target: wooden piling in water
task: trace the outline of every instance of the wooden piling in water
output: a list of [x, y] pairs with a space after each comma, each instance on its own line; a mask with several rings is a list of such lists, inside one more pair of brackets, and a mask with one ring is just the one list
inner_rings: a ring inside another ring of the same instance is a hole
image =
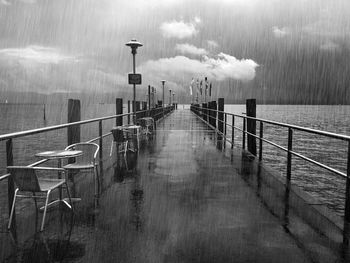
[[[68, 123], [76, 122], [81, 120], [81, 107], [80, 100], [73, 99], [69, 99], [68, 104]], [[67, 141], [68, 145], [69, 145], [80, 142], [80, 125], [74, 125], [68, 127], [67, 136]]]
[[[141, 109], [141, 102], [140, 101], [136, 101], [136, 112], [140, 111]], [[136, 114], [136, 120], [140, 118], [140, 114]]]
[[[116, 115], [120, 115], [123, 114], [123, 99], [121, 98], [116, 98]], [[123, 117], [117, 117], [116, 120], [116, 126], [122, 126], [123, 124]]]
[[[248, 117], [252, 117], [256, 118], [256, 99], [249, 99], [247, 100], [246, 101], [246, 113]], [[256, 140], [257, 139], [253, 136], [248, 134], [247, 139], [248, 151], [255, 156], [257, 155]], [[256, 122], [255, 120], [247, 119], [247, 132], [252, 134], [256, 135]]]
[[[128, 100], [128, 107], [127, 105], [128, 109], [128, 113], [130, 113], [130, 100]], [[127, 116], [128, 122], [129, 125], [130, 123], [130, 115]]]
[[[10, 216], [13, 201], [14, 197], [15, 190], [14, 181], [12, 176], [8, 177], [8, 208], [9, 214]], [[13, 166], [13, 144], [12, 139], [8, 139], [6, 142], [6, 150], [7, 166]], [[15, 217], [16, 213], [14, 211], [13, 216], [11, 229], [15, 229], [13, 228], [16, 224], [16, 222]]]
[[203, 110], [203, 114], [202, 118], [206, 121], [208, 121], [208, 112], [207, 107], [208, 109], [208, 103], [203, 103], [202, 106]]

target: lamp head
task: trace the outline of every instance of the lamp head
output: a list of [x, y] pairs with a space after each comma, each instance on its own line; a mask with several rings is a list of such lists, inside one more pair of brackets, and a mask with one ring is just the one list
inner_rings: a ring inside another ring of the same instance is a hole
[[162, 85], [164, 85], [166, 82], [166, 80], [161, 80]]
[[125, 44], [125, 45], [130, 47], [132, 51], [132, 54], [136, 54], [136, 52], [137, 48], [143, 46], [143, 44], [142, 44], [135, 39], [132, 39], [132, 40]]

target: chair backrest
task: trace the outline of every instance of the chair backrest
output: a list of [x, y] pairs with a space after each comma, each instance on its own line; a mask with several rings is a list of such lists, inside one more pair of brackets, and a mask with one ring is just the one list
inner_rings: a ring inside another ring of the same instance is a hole
[[16, 184], [20, 191], [24, 191], [37, 192], [41, 191], [38, 181], [38, 178], [35, 169], [31, 167], [9, 167], [8, 169]]
[[95, 162], [95, 160], [99, 151], [99, 145], [94, 143], [89, 143], [81, 142], [83, 143], [78, 143], [70, 145], [67, 148], [66, 146], [66, 150], [80, 150], [84, 153], [81, 156], [75, 157], [76, 162], [74, 163], [83, 165], [90, 164], [94, 164]]
[[118, 128], [118, 129], [116, 128], [111, 130], [113, 137], [114, 141], [118, 143], [124, 142], [125, 140], [124, 132], [123, 130]]

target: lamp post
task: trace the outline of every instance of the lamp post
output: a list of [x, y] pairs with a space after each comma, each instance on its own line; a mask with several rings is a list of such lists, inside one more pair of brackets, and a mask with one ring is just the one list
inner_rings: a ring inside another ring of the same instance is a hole
[[[136, 69], [135, 56], [137, 52], [137, 48], [143, 46], [142, 44], [135, 39], [132, 39], [132, 40], [125, 44], [125, 45], [130, 47], [131, 48], [131, 52], [133, 56], [133, 74], [137, 73], [136, 72]], [[133, 122], [135, 125], [136, 121], [136, 84], [133, 84]]]
[[164, 107], [165, 103], [164, 102], [164, 87], [166, 80], [161, 80], [163, 91], [162, 103], [162, 107]]
[[169, 89], [169, 106], [171, 106], [171, 97], [172, 91], [173, 90]]
[[175, 106], [175, 92], [173, 92], [172, 96], [173, 94], [173, 103]]

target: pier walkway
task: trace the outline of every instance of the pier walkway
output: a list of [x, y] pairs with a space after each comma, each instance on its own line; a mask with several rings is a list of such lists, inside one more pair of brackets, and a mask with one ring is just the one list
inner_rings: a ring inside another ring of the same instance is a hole
[[[103, 190], [97, 206], [93, 201], [93, 182], [82, 176], [77, 178], [76, 195], [81, 196], [83, 201], [76, 203], [76, 210], [74, 218], [70, 217], [70, 212], [62, 210], [50, 212], [45, 231], [40, 234], [36, 234], [32, 223], [19, 212], [17, 223], [17, 234], [15, 238], [3, 232], [0, 236], [2, 244], [0, 248], [9, 252], [4, 262], [17, 262], [19, 258], [26, 262], [55, 262], [63, 259], [63, 262], [151, 262], [294, 262], [309, 262], [309, 258], [302, 248], [284, 229], [280, 220], [269, 212], [255, 191], [241, 176], [241, 163], [235, 163], [235, 157], [230, 158], [223, 152], [217, 149], [215, 132], [207, 127], [189, 110], [177, 110], [158, 124], [155, 136], [142, 142], [140, 153], [129, 158], [129, 166], [134, 167], [132, 172], [123, 171], [116, 165], [115, 156], [104, 162]], [[12, 239], [17, 239], [17, 247]]]

